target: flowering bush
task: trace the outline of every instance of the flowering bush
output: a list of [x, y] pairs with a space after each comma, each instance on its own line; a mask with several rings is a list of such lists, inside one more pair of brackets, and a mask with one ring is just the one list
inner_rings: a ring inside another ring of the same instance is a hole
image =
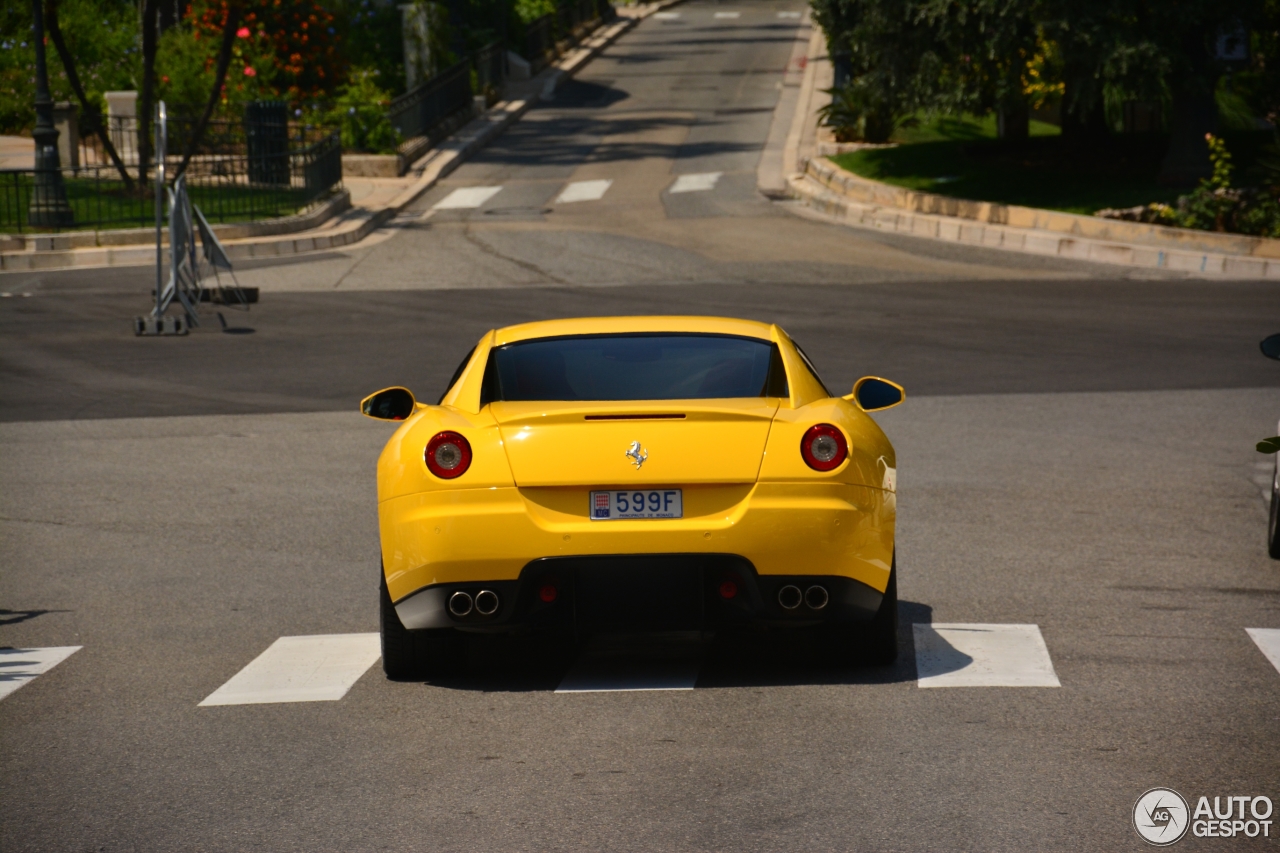
[[[345, 64], [339, 50], [339, 38], [334, 16], [315, 0], [249, 0], [245, 6], [228, 77], [226, 98], [234, 102], [279, 95], [292, 102], [321, 97], [331, 92], [344, 77]], [[196, 0], [189, 13], [190, 29], [175, 28], [174, 44], [184, 38], [200, 43], [200, 50], [187, 46], [191, 50], [209, 57], [207, 67], [211, 73], [227, 12], [227, 0]]]
[[1174, 205], [1159, 203], [1120, 210], [1109, 209], [1098, 211], [1096, 216], [1188, 228], [1275, 238], [1280, 238], [1280, 171], [1272, 167], [1262, 187], [1235, 188], [1230, 185], [1234, 169], [1231, 156], [1223, 141], [1211, 134], [1206, 134], [1213, 173], [1190, 194], [1179, 197]]
[[[157, 55], [157, 72], [159, 96], [171, 104], [197, 106], [206, 103], [215, 80], [216, 61], [226, 14], [221, 3], [195, 3], [191, 11], [192, 26], [176, 26], [163, 34]], [[241, 26], [237, 32], [221, 98], [221, 106], [237, 109], [248, 101], [273, 98], [278, 94], [273, 83], [277, 73], [274, 59], [274, 46], [262, 30]]]

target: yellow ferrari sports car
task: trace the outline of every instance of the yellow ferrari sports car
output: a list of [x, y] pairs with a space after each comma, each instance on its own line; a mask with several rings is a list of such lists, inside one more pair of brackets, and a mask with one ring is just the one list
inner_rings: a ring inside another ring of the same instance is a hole
[[882, 378], [863, 377], [847, 396], [832, 396], [799, 346], [775, 324], [711, 317], [616, 317], [544, 321], [489, 331], [467, 355], [437, 405], [422, 404], [406, 388], [387, 388], [362, 400], [361, 411], [369, 417], [400, 422], [378, 461], [378, 503], [382, 558], [381, 631], [384, 669], [393, 679], [456, 672], [465, 666], [468, 633], [557, 629], [579, 636], [614, 631], [705, 631], [749, 626], [817, 631], [833, 650], [876, 663], [892, 662], [897, 653], [897, 604], [894, 553], [896, 462], [893, 447], [869, 413], [901, 403], [904, 389]]

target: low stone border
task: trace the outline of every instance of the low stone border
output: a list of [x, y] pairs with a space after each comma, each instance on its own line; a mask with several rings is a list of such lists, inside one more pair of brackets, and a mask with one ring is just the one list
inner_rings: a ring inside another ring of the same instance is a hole
[[[146, 245], [155, 246], [155, 227], [129, 229], [72, 231], [53, 234], [40, 234], [0, 235], [0, 265], [0, 270], [15, 269], [7, 264], [9, 252], [56, 252], [99, 247]], [[313, 229], [341, 214], [352, 206], [349, 191], [342, 189], [303, 213], [274, 219], [212, 225], [212, 229], [219, 240], [231, 240], [298, 232]], [[167, 228], [163, 231], [162, 242], [167, 245]]]
[[793, 195], [811, 207], [850, 223], [966, 244], [1121, 265], [1244, 278], [1280, 279], [1280, 240], [1181, 229], [1089, 217], [1038, 209], [965, 200], [907, 190], [856, 176], [815, 157], [806, 164], [804, 172], [789, 181]]
[[890, 206], [919, 213], [933, 214], [1013, 227], [1049, 231], [1090, 239], [1134, 243], [1173, 250], [1219, 253], [1280, 260], [1280, 240], [1122, 221], [1034, 208], [967, 200], [909, 190], [874, 181], [843, 170], [831, 162], [815, 158], [806, 165], [805, 174], [824, 186], [858, 202]]

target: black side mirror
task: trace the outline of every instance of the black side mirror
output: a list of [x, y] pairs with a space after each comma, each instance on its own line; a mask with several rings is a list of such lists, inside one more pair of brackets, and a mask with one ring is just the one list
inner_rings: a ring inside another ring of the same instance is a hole
[[901, 403], [905, 398], [905, 392], [903, 388], [895, 383], [876, 377], [863, 377], [857, 381], [850, 396], [859, 407], [868, 412], [888, 409]]
[[408, 389], [401, 387], [391, 387], [379, 391], [365, 398], [361, 403], [360, 409], [362, 414], [375, 419], [397, 421], [404, 420], [414, 412], [416, 405], [416, 400]]
[[1280, 334], [1273, 334], [1260, 342], [1260, 348], [1264, 356], [1273, 359], [1280, 360]]

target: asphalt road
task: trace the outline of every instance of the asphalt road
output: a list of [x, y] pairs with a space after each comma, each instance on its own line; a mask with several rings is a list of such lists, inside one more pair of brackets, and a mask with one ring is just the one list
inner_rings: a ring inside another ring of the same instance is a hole
[[[145, 308], [149, 272], [125, 269], [0, 276], [0, 314], [0, 646], [83, 648], [0, 702], [0, 849], [7, 851], [330, 850], [1144, 850], [1129, 821], [1134, 800], [1149, 787], [1169, 786], [1188, 796], [1266, 795], [1280, 802], [1280, 675], [1244, 630], [1280, 627], [1280, 565], [1264, 553], [1266, 459], [1251, 448], [1280, 417], [1280, 367], [1257, 354], [1257, 340], [1280, 329], [1280, 294], [1271, 283], [1126, 278], [1124, 270], [1033, 259], [855, 231], [799, 216], [753, 192], [754, 175], [797, 31], [786, 4], [689, 2], [675, 20], [648, 20], [393, 226], [353, 251], [243, 269], [241, 280], [264, 289], [261, 305], [183, 339], [134, 339], [128, 319]], [[556, 694], [553, 689], [582, 656], [616, 660], [617, 648], [491, 644], [476, 650], [476, 675], [432, 684], [389, 683], [374, 666], [337, 702], [196, 707], [279, 637], [376, 631], [377, 534], [372, 465], [388, 429], [353, 413], [357, 398], [387, 384], [407, 384], [426, 399], [438, 394], [460, 357], [486, 329], [529, 318], [638, 313], [721, 313], [779, 322], [804, 344], [833, 388], [870, 372], [903, 381], [909, 402], [879, 418], [898, 450], [901, 661], [891, 669], [835, 670], [810, 665], [802, 650], [629, 639], [626, 654], [691, 657], [699, 669], [694, 691]], [[1038, 625], [1061, 686], [920, 689], [911, 622]], [[477, 209], [432, 209], [456, 189], [503, 187]], [[1275, 850], [1272, 839], [1181, 840], [1185, 849]], [[613, 180], [600, 200], [557, 203], [569, 182]], [[713, 189], [670, 193], [679, 176], [718, 173]]]

